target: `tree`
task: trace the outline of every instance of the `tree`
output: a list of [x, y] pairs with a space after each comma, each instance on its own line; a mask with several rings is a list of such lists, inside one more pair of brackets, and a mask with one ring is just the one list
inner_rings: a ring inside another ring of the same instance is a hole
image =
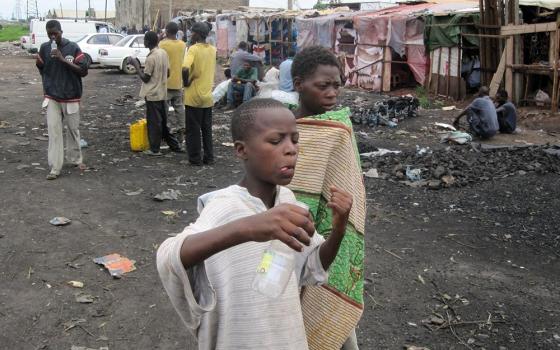
[[328, 3], [323, 3], [322, 0], [318, 0], [316, 4], [313, 7], [313, 9], [318, 10], [322, 10], [330, 8]]

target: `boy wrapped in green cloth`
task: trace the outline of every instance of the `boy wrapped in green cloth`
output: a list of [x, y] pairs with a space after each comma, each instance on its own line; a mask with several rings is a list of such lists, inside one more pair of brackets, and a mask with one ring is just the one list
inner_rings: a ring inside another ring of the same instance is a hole
[[300, 153], [294, 178], [289, 187], [295, 193], [298, 200], [307, 204], [313, 217], [318, 233], [326, 237], [332, 229], [332, 216], [327, 205], [331, 196], [329, 188], [334, 186], [352, 194], [354, 202], [346, 229], [345, 236], [336, 258], [330, 270], [328, 284], [321, 286], [310, 286], [305, 288], [302, 294], [302, 306], [309, 349], [358, 349], [355, 330], [363, 311], [363, 285], [364, 231], [366, 214], [365, 197], [361, 165], [350, 118], [350, 112], [348, 107], [334, 112], [341, 83], [341, 72], [337, 58], [325, 48], [315, 46], [304, 49], [295, 56], [292, 66], [292, 75], [295, 89], [299, 94], [299, 107], [295, 110], [300, 136]]

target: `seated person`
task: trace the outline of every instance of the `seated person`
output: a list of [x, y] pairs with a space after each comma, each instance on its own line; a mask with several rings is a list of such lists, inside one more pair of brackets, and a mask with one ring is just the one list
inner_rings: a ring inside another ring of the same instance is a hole
[[294, 90], [292, 79], [291, 70], [293, 59], [295, 55], [294, 49], [290, 48], [288, 52], [288, 58], [281, 63], [279, 67], [280, 74], [279, 75], [280, 82], [279, 87], [281, 91], [290, 92]]
[[487, 139], [492, 137], [498, 132], [499, 128], [495, 106], [489, 96], [489, 90], [486, 86], [482, 86], [479, 90], [478, 97], [464, 110], [458, 115], [453, 124], [454, 126], [458, 128], [460, 119], [466, 115], [469, 126], [470, 132], [482, 139]]
[[229, 87], [231, 80], [231, 72], [230, 68], [228, 68], [224, 70], [224, 74], [226, 79], [217, 85], [212, 92], [214, 105], [220, 102], [224, 103], [222, 102], [223, 98], [225, 97]]
[[508, 94], [506, 90], [499, 90], [496, 95], [495, 99], [496, 103], [496, 111], [498, 120], [499, 128], [500, 133], [504, 133], [511, 134], [515, 132], [516, 128], [516, 121], [517, 117], [516, 113], [516, 109], [512, 102], [508, 101]]
[[249, 61], [245, 61], [242, 68], [237, 71], [232, 79], [228, 89], [227, 96], [227, 109], [234, 109], [234, 92], [239, 92], [243, 97], [243, 102], [247, 102], [255, 95], [256, 89], [256, 83], [258, 78], [258, 74], [257, 69], [252, 67]]

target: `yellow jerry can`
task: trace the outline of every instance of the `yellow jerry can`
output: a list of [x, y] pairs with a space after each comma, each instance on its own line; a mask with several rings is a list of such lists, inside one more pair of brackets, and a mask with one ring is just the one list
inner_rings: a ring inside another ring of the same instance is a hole
[[149, 143], [147, 129], [147, 120], [144, 118], [130, 125], [130, 146], [132, 151], [146, 151], [149, 147]]

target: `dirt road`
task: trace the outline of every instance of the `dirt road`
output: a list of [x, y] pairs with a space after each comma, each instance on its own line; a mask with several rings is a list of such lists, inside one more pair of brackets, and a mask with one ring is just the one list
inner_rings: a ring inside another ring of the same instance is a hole
[[[240, 169], [229, 146], [228, 114], [217, 113], [214, 121], [217, 162], [214, 166], [188, 167], [185, 155], [169, 153], [158, 159], [129, 152], [127, 124], [139, 117], [134, 107], [140, 84], [138, 78], [94, 68], [84, 81], [81, 132], [89, 147], [84, 150], [87, 172], [67, 167], [57, 181], [47, 181], [45, 116], [41, 114], [42, 86], [32, 58], [0, 49], [0, 102], [0, 198], [0, 349], [70, 349], [72, 345], [114, 349], [196, 349], [195, 344], [169, 303], [157, 275], [154, 263], [156, 247], [168, 236], [178, 232], [196, 217], [196, 198], [201, 194], [230, 184], [240, 177]], [[558, 158], [550, 158], [545, 169], [513, 170], [504, 176], [470, 174], [476, 181], [436, 190], [406, 186], [393, 176], [394, 158], [364, 160], [364, 170], [377, 166], [387, 179], [365, 178], [368, 200], [366, 289], [364, 314], [357, 333], [362, 349], [400, 349], [407, 344], [436, 349], [557, 349], [560, 345], [560, 183]], [[436, 121], [449, 122], [454, 112], [423, 110], [418, 118], [402, 122], [396, 129], [359, 127], [361, 149], [390, 148], [408, 152], [395, 160], [405, 165], [413, 161], [431, 168], [435, 159], [445, 159], [446, 147], [428, 127]], [[136, 261], [137, 270], [115, 280], [91, 259], [116, 252]], [[515, 150], [475, 154], [482, 169], [499, 167], [499, 157], [515, 157]], [[177, 201], [156, 202], [151, 197], [169, 188], [181, 191]], [[556, 134], [527, 130], [525, 135], [532, 135], [531, 143], [541, 140], [559, 143]], [[415, 145], [428, 146], [436, 152], [424, 161], [414, 158]], [[373, 100], [381, 97], [361, 92], [344, 91], [344, 100], [349, 103], [359, 96]], [[48, 224], [54, 216], [64, 216], [73, 220], [69, 226], [57, 227]], [[81, 293], [94, 297], [91, 303], [80, 303], [75, 300]], [[84, 282], [84, 288], [73, 288], [66, 283], [72, 280]], [[543, 157], [538, 149], [525, 156]], [[504, 141], [514, 143], [524, 135], [518, 135]], [[451, 146], [464, 152], [466, 146]], [[161, 211], [175, 211], [167, 216]]]

